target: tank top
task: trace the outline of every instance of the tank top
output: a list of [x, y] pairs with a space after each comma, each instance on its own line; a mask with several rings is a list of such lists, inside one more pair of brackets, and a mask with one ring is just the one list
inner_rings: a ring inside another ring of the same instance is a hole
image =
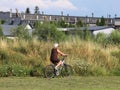
[[57, 48], [53, 48], [51, 51], [51, 55], [50, 60], [53, 61], [57, 60], [58, 59], [58, 55]]

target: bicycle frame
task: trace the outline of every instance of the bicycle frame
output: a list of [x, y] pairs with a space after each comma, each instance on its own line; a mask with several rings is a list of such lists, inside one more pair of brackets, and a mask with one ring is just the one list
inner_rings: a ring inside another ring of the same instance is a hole
[[[63, 77], [72, 75], [73, 73], [72, 67], [69, 65], [65, 63], [65, 57], [62, 58], [62, 63], [58, 69], [58, 72], [61, 74], [58, 74], [63, 76]], [[47, 65], [45, 68], [45, 69], [44, 73], [45, 77], [49, 78], [53, 78], [55, 76], [59, 76], [56, 74], [55, 65], [51, 64], [53, 65]]]
[[[62, 69], [64, 64], [65, 64], [65, 57], [63, 57], [61, 61], [62, 61], [62, 64], [60, 65], [60, 69]], [[54, 67], [56, 66], [55, 64]]]
[[[63, 67], [64, 69], [66, 64], [65, 61], [65, 57], [63, 57], [61, 61], [62, 61], [62, 63], [58, 69], [59, 73], [61, 74]], [[54, 69], [55, 69], [55, 68], [54, 67]]]

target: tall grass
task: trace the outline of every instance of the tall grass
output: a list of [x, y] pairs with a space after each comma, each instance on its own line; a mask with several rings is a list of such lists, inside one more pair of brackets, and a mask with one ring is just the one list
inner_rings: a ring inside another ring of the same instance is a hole
[[[89, 41], [84, 41], [80, 39], [76, 36], [77, 37], [68, 37], [70, 38], [66, 41], [61, 42], [59, 43], [60, 45], [59, 49], [64, 52], [68, 54], [68, 57], [66, 58], [66, 62], [71, 65], [72, 65], [74, 70], [77, 75], [110, 75], [110, 73], [112, 73], [111, 75], [120, 75], [120, 52], [120, 46], [118, 45], [112, 46], [114, 45], [109, 45], [105, 48], [100, 45], [99, 44], [88, 40]], [[8, 65], [13, 68], [11, 69], [14, 70], [13, 64], [14, 65], [16, 66], [14, 67], [20, 69], [24, 67], [29, 70], [25, 71], [26, 70], [22, 70], [26, 73], [27, 72], [31, 70], [38, 65], [42, 68], [47, 65], [51, 63], [49, 59], [50, 57], [51, 48], [53, 47], [53, 42], [46, 41], [48, 42], [43, 41], [39, 41], [35, 39], [30, 40], [32, 41], [22, 40], [15, 40], [1, 39], [0, 42], [0, 59], [1, 69], [3, 65]], [[1, 74], [3, 72], [1, 71], [0, 71]], [[22, 72], [18, 72], [16, 73], [20, 73]], [[24, 74], [19, 74], [22, 75]], [[2, 68], [1, 70], [3, 70]], [[40, 73], [42, 73], [41, 71]], [[6, 71], [7, 73], [7, 70]]]

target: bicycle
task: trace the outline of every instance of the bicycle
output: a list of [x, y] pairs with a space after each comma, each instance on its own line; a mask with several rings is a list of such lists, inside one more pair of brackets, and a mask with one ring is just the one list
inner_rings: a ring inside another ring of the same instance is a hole
[[[70, 76], [73, 74], [73, 70], [71, 66], [65, 63], [65, 57], [63, 57], [62, 60], [62, 66], [61, 64], [58, 70], [60, 74], [58, 74], [63, 76], [61, 77]], [[59, 76], [57, 75], [56, 74], [55, 65], [51, 64], [49, 65], [47, 65], [44, 69], [44, 76], [47, 78], [54, 78], [55, 76]]]

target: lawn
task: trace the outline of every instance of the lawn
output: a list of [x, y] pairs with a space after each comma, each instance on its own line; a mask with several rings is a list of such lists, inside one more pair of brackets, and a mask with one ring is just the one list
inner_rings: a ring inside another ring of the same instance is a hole
[[111, 77], [106, 76], [102, 77], [86, 77], [75, 76], [71, 77], [61, 78], [61, 77], [49, 79], [45, 78], [35, 77], [10, 77], [0, 78], [0, 90], [120, 90], [120, 77], [114, 76], [109, 76]]

